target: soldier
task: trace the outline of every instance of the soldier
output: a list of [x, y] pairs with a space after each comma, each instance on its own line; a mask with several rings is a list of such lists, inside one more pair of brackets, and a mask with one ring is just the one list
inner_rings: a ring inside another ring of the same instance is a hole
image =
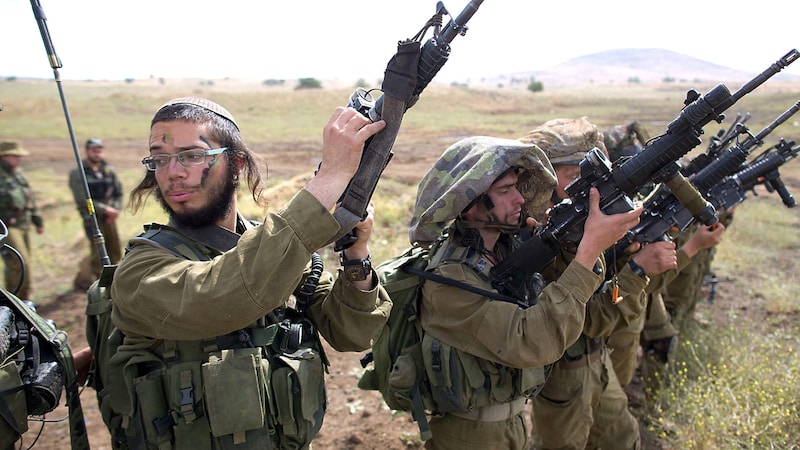
[[44, 231], [43, 219], [37, 207], [34, 194], [21, 168], [22, 157], [31, 155], [18, 141], [2, 141], [0, 145], [0, 219], [7, 225], [8, 233], [6, 243], [15, 249], [18, 255], [4, 247], [0, 252], [6, 265], [5, 276], [6, 289], [22, 299], [30, 299], [32, 274], [30, 238], [29, 233], [31, 226], [35, 227], [37, 233], [41, 235]]
[[[686, 321], [692, 319], [699, 296], [699, 292], [705, 276], [711, 272], [711, 264], [715, 255], [717, 242], [712, 242], [712, 246], [703, 249], [693, 257], [688, 267], [682, 270], [677, 277], [665, 286], [664, 295], [665, 306], [670, 315], [673, 325], [680, 330], [684, 325]], [[716, 226], [723, 225], [722, 232], [731, 225], [733, 218], [733, 211], [721, 209], [717, 211], [719, 221]], [[676, 241], [685, 241], [694, 233], [701, 232], [708, 229], [700, 224], [693, 224], [684, 232], [677, 236]]]
[[[112, 166], [108, 164], [104, 158], [104, 145], [101, 139], [92, 137], [86, 141], [85, 148], [85, 157], [82, 161], [83, 169], [93, 203], [99, 228], [104, 238], [105, 246], [111, 264], [118, 263], [122, 255], [121, 243], [117, 227], [117, 219], [122, 207], [123, 195], [122, 186]], [[87, 288], [89, 283], [100, 276], [101, 268], [100, 260], [97, 247], [93, 240], [94, 233], [92, 219], [87, 209], [85, 187], [79, 168], [74, 168], [69, 175], [69, 185], [78, 210], [83, 220], [83, 224], [90, 246], [89, 267], [91, 267], [91, 275], [85, 274], [82, 269], [75, 277], [75, 287], [81, 289]]]
[[[420, 318], [423, 331], [422, 353], [437, 409], [430, 421], [431, 438], [425, 442], [428, 449], [528, 449], [528, 430], [523, 412], [525, 401], [538, 393], [546, 378], [546, 365], [556, 361], [581, 332], [587, 300], [602, 282], [602, 252], [638, 221], [639, 210], [624, 214], [606, 215], [599, 210], [599, 193], [593, 188], [590, 195], [590, 211], [584, 228], [585, 234], [574, 254], [563, 253], [564, 270], [560, 277], [541, 289], [538, 276], [519, 274], [528, 295], [521, 295], [517, 302], [492, 301], [486, 296], [428, 280], [422, 286]], [[497, 294], [490, 270], [521, 244], [517, 235], [522, 225], [533, 226], [536, 218], [541, 220], [555, 185], [553, 169], [539, 148], [519, 141], [475, 136], [459, 141], [446, 150], [420, 182], [410, 230], [410, 241], [422, 246], [432, 245], [428, 269], [437, 274]]]
[[658, 416], [662, 407], [660, 392], [661, 388], [667, 380], [667, 371], [677, 349], [680, 327], [673, 319], [667, 306], [666, 293], [669, 286], [684, 279], [693, 277], [697, 261], [703, 261], [709, 249], [713, 248], [721, 242], [725, 227], [721, 222], [711, 226], [700, 225], [688, 227], [679, 237], [678, 265], [676, 269], [660, 275], [658, 279], [648, 287], [649, 302], [644, 326], [641, 332], [640, 342], [643, 352], [641, 364], [641, 379], [648, 414]]
[[320, 429], [327, 404], [324, 382], [326, 365], [319, 334], [338, 351], [360, 351], [368, 348], [383, 326], [392, 306], [370, 265], [368, 241], [372, 230], [372, 213], [356, 227], [357, 241], [341, 253], [348, 270], [337, 278], [322, 269], [321, 258], [313, 253], [336, 235], [339, 226], [330, 212], [358, 167], [365, 141], [385, 126], [383, 121], [373, 123], [352, 108], [337, 107], [324, 129], [322, 164], [317, 174], [280, 211], [267, 213], [264, 222], [256, 225], [244, 219], [237, 210], [237, 196], [240, 180], [247, 180], [253, 198], [262, 205], [261, 176], [253, 153], [244, 143], [234, 117], [222, 106], [203, 98], [187, 97], [171, 100], [159, 108], [151, 122], [149, 153], [142, 161], [146, 169], [143, 180], [131, 192], [131, 206], [135, 213], [149, 195], [154, 195], [169, 215], [169, 225], [149, 224], [142, 235], [132, 240], [115, 272], [111, 292], [113, 300], [112, 321], [125, 337], [109, 363], [112, 418], [109, 424], [115, 448], [163, 448], [200, 450], [213, 448], [280, 449], [308, 448]]
[[[581, 335], [556, 363], [540, 395], [532, 401], [533, 448], [540, 449], [561, 448], [565, 449], [608, 448], [630, 449], [640, 447], [638, 423], [627, 408], [627, 398], [618, 381], [604, 340], [613, 333], [637, 323], [645, 307], [644, 290], [649, 281], [648, 276], [674, 267], [676, 263], [674, 244], [665, 242], [652, 245], [625, 260], [615, 271], [614, 281], [595, 293], [586, 306], [586, 318]], [[531, 131], [520, 140], [534, 144], [543, 150], [554, 167], [558, 181], [554, 203], [569, 197], [564, 188], [581, 174], [580, 163], [589, 151], [596, 148], [605, 153], [603, 136], [586, 117], [576, 119], [553, 119]], [[547, 281], [558, 275], [557, 267], [543, 273]], [[619, 288], [615, 298], [611, 298], [613, 284]]]
[[606, 149], [610, 160], [615, 161], [622, 156], [632, 156], [639, 152], [645, 145], [650, 138], [649, 134], [645, 128], [638, 121], [634, 121], [627, 124], [622, 124], [613, 126], [603, 131], [604, 143]]

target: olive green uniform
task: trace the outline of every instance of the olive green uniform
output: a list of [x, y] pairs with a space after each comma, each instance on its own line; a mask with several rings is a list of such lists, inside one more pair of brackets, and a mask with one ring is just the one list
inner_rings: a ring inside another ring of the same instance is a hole
[[641, 379], [643, 390], [648, 401], [648, 406], [652, 411], [661, 387], [665, 380], [669, 360], [677, 349], [679, 330], [674, 325], [671, 317], [665, 305], [664, 294], [666, 287], [690, 267], [695, 258], [689, 258], [684, 251], [679, 249], [677, 253], [677, 268], [653, 277], [651, 284], [646, 290], [648, 297], [648, 303], [644, 327], [640, 335], [640, 341], [643, 351], [643, 358], [641, 362]]
[[637, 448], [640, 440], [637, 419], [627, 410], [627, 398], [616, 375], [604, 343], [605, 337], [630, 326], [641, 316], [645, 307], [645, 300], [642, 294], [648, 282], [647, 278], [636, 275], [627, 264], [618, 273], [619, 296], [623, 299], [617, 304], [612, 303], [609, 288], [594, 294], [586, 306], [586, 319], [581, 337], [568, 349], [555, 365], [540, 395], [532, 400], [533, 449], [582, 449], [586, 448], [623, 449]]
[[[664, 292], [664, 300], [665, 306], [671, 317], [674, 326], [679, 329], [683, 326], [684, 322], [693, 316], [705, 276], [711, 272], [711, 264], [716, 253], [716, 246], [699, 251], [691, 260], [688, 266], [682, 270], [677, 277], [666, 285]], [[685, 242], [698, 227], [699, 223], [695, 222], [675, 239], [678, 244]], [[733, 213], [729, 213], [723, 210], [718, 212], [719, 221], [728, 227], [733, 219]]]
[[[269, 322], [264, 317], [284, 306], [301, 281], [312, 253], [326, 243], [339, 229], [331, 214], [309, 193], [302, 189], [282, 210], [267, 215], [264, 224], [243, 231], [231, 249], [223, 252], [204, 246], [214, 257], [209, 261], [191, 261], [179, 258], [164, 249], [146, 245], [136, 245], [125, 255], [116, 271], [112, 288], [113, 322], [126, 336], [119, 352], [111, 360], [111, 367], [121, 375], [112, 380], [112, 403], [130, 425], [128, 435], [140, 433], [135, 424], [143, 424], [149, 449], [164, 438], [149, 429], [150, 418], [163, 419], [165, 408], [172, 420], [171, 448], [212, 449], [240, 442], [235, 448], [306, 448], [320, 427], [326, 404], [321, 349], [293, 355], [279, 354], [280, 370], [273, 359], [265, 369], [262, 324]], [[323, 273], [307, 309], [321, 335], [338, 351], [359, 351], [368, 348], [386, 321], [392, 303], [380, 286], [363, 293], [341, 277], [334, 282], [331, 274]], [[219, 343], [237, 335], [251, 337], [256, 347], [225, 350]], [[214, 369], [238, 373], [237, 366], [247, 367], [254, 362], [255, 366], [243, 372], [246, 383], [220, 375], [210, 376]], [[151, 390], [144, 394], [150, 380], [163, 391], [161, 408], [140, 400], [154, 398]], [[308, 422], [307, 436], [296, 437], [302, 422]], [[113, 398], [119, 391], [127, 392], [128, 399]], [[229, 357], [234, 361], [232, 365], [218, 364]], [[251, 391], [259, 395], [241, 397]], [[192, 394], [194, 402], [184, 401]], [[127, 387], [136, 386], [135, 394]]]
[[674, 279], [690, 264], [691, 260], [683, 251], [677, 250], [677, 268], [661, 274], [649, 277], [650, 281], [641, 294], [645, 298], [646, 308], [645, 312], [641, 314], [626, 327], [611, 334], [606, 343], [611, 350], [611, 359], [620, 384], [624, 387], [631, 381], [639, 363], [637, 355], [641, 340], [652, 341], [677, 336], [678, 332], [672, 325], [668, 314], [665, 308], [662, 291], [667, 283]]
[[[534, 397], [545, 380], [545, 366], [559, 359], [563, 353], [581, 334], [586, 311], [586, 302], [602, 281], [601, 276], [577, 263], [567, 263], [561, 276], [543, 289], [537, 304], [527, 308], [501, 301], [492, 301], [481, 295], [465, 291], [453, 286], [427, 281], [422, 288], [421, 321], [425, 334], [423, 354], [434, 391], [440, 375], [430, 369], [430, 349], [438, 344], [441, 354], [449, 354], [450, 348], [457, 357], [450, 356], [450, 364], [460, 363], [465, 374], [462, 387], [450, 380], [451, 389], [466, 400], [462, 406], [469, 412], [441, 411], [430, 420], [430, 428], [434, 437], [426, 442], [427, 449], [528, 449], [528, 432], [523, 413], [524, 399]], [[444, 255], [457, 255], [465, 247], [450, 238], [432, 258], [431, 267], [440, 275], [487, 290], [493, 290], [490, 279], [475, 268], [483, 264], [467, 264], [461, 259], [448, 260]], [[503, 255], [506, 250], [496, 248], [494, 252]]]
[[[112, 166], [103, 161], [97, 170], [93, 170], [87, 161], [83, 159], [83, 169], [91, 196], [99, 229], [103, 236], [108, 256], [111, 264], [117, 264], [122, 256], [122, 250], [120, 238], [116, 222], [112, 223], [106, 223], [106, 208], [121, 210], [123, 205], [123, 191], [122, 186]], [[92, 241], [94, 234], [92, 219], [87, 210], [85, 186], [78, 168], [71, 170], [69, 177], [69, 186], [79, 212], [83, 220], [83, 225], [90, 244], [91, 267], [96, 276], [100, 276], [101, 266], [97, 247]]]
[[20, 299], [29, 299], [33, 274], [30, 253], [30, 244], [29, 231], [32, 224], [35, 228], [42, 226], [43, 221], [36, 204], [34, 193], [21, 169], [12, 170], [4, 161], [0, 160], [0, 218], [8, 229], [6, 244], [14, 248], [20, 255], [24, 264], [24, 275], [22, 264], [17, 256], [7, 249], [0, 250], [5, 264], [5, 285], [7, 290], [13, 293]]

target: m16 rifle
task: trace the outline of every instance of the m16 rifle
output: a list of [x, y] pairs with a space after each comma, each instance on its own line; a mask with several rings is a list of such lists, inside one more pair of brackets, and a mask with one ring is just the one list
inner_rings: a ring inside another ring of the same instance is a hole
[[[450, 44], [458, 35], [465, 35], [467, 29], [466, 24], [484, 0], [471, 0], [457, 17], [453, 18], [441, 29], [442, 17], [449, 14], [442, 1], [437, 2], [436, 13], [414, 37], [399, 42], [397, 52], [388, 63], [382, 85], [383, 94], [376, 101], [366, 89], [359, 88], [351, 96], [348, 104], [373, 121], [384, 120], [386, 124], [385, 128], [373, 136], [366, 142], [359, 167], [342, 196], [341, 205], [334, 213], [334, 217], [340, 225], [340, 231], [329, 242], [335, 242], [334, 250], [339, 251], [349, 247], [355, 242], [354, 226], [366, 217], [366, 211], [379, 179], [392, 156], [391, 150], [398, 132], [404, 112], [414, 105], [422, 92], [448, 60], [451, 48]], [[421, 40], [432, 27], [433, 35], [421, 46]]]
[[565, 188], [570, 197], [552, 208], [547, 223], [541, 227], [516, 250], [491, 270], [496, 289], [516, 295], [525, 295], [516, 281], [519, 273], [530, 274], [541, 272], [556, 256], [561, 246], [575, 247], [582, 237], [583, 225], [588, 215], [590, 188], [596, 187], [600, 194], [600, 208], [604, 213], [611, 214], [631, 211], [635, 208], [631, 197], [649, 181], [665, 183], [681, 200], [682, 204], [704, 223], [710, 224], [716, 221], [715, 211], [679, 172], [680, 167], [677, 160], [699, 144], [703, 127], [713, 120], [719, 122], [724, 120], [723, 112], [774, 75], [800, 57], [800, 53], [795, 48], [733, 94], [721, 83], [703, 96], [694, 90], [689, 90], [682, 113], [669, 124], [665, 133], [651, 140], [641, 152], [629, 158], [620, 158], [612, 165], [598, 149], [591, 150], [580, 164], [581, 175]]
[[[677, 196], [663, 185], [647, 199], [639, 223], [627, 233], [625, 237], [606, 252], [607, 258], [620, 258], [632, 242], [647, 243], [661, 240], [666, 233], [674, 229], [682, 231], [695, 221], [693, 214], [681, 204]], [[711, 200], [709, 192], [726, 178], [736, 173], [743, 168], [747, 157], [754, 147], [762, 145], [765, 137], [800, 110], [800, 100], [758, 133], [750, 136], [742, 142], [719, 153], [716, 159], [712, 161], [701, 170], [687, 179], [703, 195], [707, 198], [715, 209], [733, 205]], [[739, 122], [733, 136], [749, 132], [746, 126]]]
[[709, 200], [721, 207], [730, 208], [742, 202], [746, 197], [746, 193], [753, 190], [758, 184], [764, 184], [768, 191], [777, 192], [785, 206], [791, 208], [797, 205], [796, 200], [788, 190], [780, 177], [779, 168], [788, 161], [795, 158], [800, 150], [800, 145], [795, 145], [795, 141], [788, 141], [781, 139], [778, 144], [766, 150], [743, 169], [732, 175], [710, 189], [708, 194]]
[[681, 173], [687, 177], [696, 173], [706, 166], [712, 161], [734, 141], [742, 132], [742, 127], [751, 116], [749, 112], [743, 115], [738, 113], [727, 130], [723, 129], [719, 130], [716, 136], [711, 137], [706, 152], [694, 157], [686, 166], [681, 169]]

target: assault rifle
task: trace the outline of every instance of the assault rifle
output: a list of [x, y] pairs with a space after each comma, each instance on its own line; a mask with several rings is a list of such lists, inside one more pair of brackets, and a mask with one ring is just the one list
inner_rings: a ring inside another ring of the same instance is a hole
[[669, 124], [665, 133], [649, 141], [643, 150], [630, 158], [620, 158], [612, 165], [599, 149], [592, 149], [580, 164], [581, 175], [565, 188], [570, 197], [552, 208], [547, 223], [526, 240], [523, 245], [491, 270], [496, 288], [510, 293], [515, 296], [528, 296], [516, 280], [519, 273], [530, 274], [541, 272], [556, 256], [561, 246], [574, 247], [580, 241], [589, 207], [589, 189], [596, 186], [600, 194], [600, 209], [607, 214], [627, 212], [635, 209], [631, 197], [649, 181], [666, 183], [689, 210], [704, 223], [710, 224], [716, 221], [715, 211], [679, 172], [680, 167], [677, 160], [699, 144], [703, 127], [712, 121], [720, 122], [725, 119], [722, 113], [744, 96], [800, 57], [795, 48], [733, 94], [721, 83], [703, 96], [693, 89], [689, 91], [680, 115]]
[[[606, 252], [607, 258], [618, 258], [622, 256], [629, 245], [635, 242], [642, 243], [649, 243], [661, 240], [666, 233], [673, 229], [684, 231], [695, 219], [691, 212], [681, 204], [677, 196], [663, 185], [647, 199], [638, 224], [610, 249]], [[800, 110], [800, 100], [758, 133], [750, 136], [742, 142], [722, 152], [702, 170], [688, 178], [697, 191], [707, 198], [715, 209], [733, 205], [711, 200], [708, 193], [726, 178], [742, 169], [748, 156], [753, 148], [763, 144], [763, 139], [779, 126]], [[750, 131], [740, 122], [738, 122], [733, 137]]]
[[727, 130], [721, 128], [716, 136], [711, 137], [708, 147], [705, 153], [699, 155], [692, 159], [685, 167], [681, 169], [681, 173], [687, 177], [696, 173], [706, 166], [712, 161], [734, 141], [742, 132], [742, 127], [750, 117], [750, 113], [743, 114], [738, 113]]
[[759, 184], [764, 184], [768, 191], [777, 192], [785, 206], [791, 208], [797, 205], [796, 201], [780, 178], [779, 169], [783, 164], [796, 157], [800, 151], [800, 145], [795, 145], [795, 141], [788, 141], [781, 139], [778, 144], [766, 150], [743, 169], [713, 187], [708, 194], [710, 200], [722, 207], [730, 208], [742, 202], [746, 197], [746, 192], [753, 190]]
[[[450, 43], [459, 35], [464, 35], [467, 30], [466, 24], [484, 0], [471, 0], [461, 13], [441, 28], [443, 15], [450, 15], [442, 1], [437, 2], [436, 13], [414, 37], [399, 42], [397, 52], [387, 65], [382, 86], [383, 94], [376, 101], [367, 89], [359, 88], [351, 95], [348, 105], [356, 109], [374, 122], [383, 119], [386, 123], [385, 128], [373, 136], [366, 142], [359, 167], [342, 196], [341, 205], [334, 213], [334, 217], [340, 225], [340, 230], [330, 242], [336, 241], [334, 249], [338, 251], [350, 247], [355, 241], [354, 226], [366, 217], [366, 211], [379, 179], [392, 156], [391, 150], [405, 112], [415, 104], [421, 93], [448, 60], [450, 52]], [[422, 47], [421, 40], [432, 27], [433, 34]]]

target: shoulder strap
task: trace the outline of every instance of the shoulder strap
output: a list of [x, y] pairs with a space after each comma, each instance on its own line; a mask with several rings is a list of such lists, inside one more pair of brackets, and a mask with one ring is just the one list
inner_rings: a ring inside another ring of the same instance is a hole
[[420, 277], [425, 279], [459, 288], [466, 291], [487, 297], [496, 300], [512, 303], [524, 308], [529, 307], [525, 303], [518, 299], [495, 292], [483, 289], [455, 280], [424, 270], [417, 269], [409, 265], [403, 268], [405, 270]]
[[202, 261], [212, 259], [211, 251], [202, 247], [195, 242], [166, 226], [155, 224], [151, 224], [146, 227], [146, 231], [134, 238], [130, 240], [127, 250], [131, 249], [137, 245], [148, 245], [166, 250], [175, 255], [185, 259]]
[[404, 270], [429, 280], [459, 288], [466, 291], [487, 297], [491, 299], [515, 304], [523, 308], [528, 308], [530, 305], [523, 301], [494, 291], [487, 290], [439, 275], [429, 271], [442, 264], [446, 261], [462, 263], [473, 269], [477, 274], [487, 280], [492, 280], [490, 270], [491, 266], [485, 258], [473, 249], [456, 245], [448, 245], [447, 236], [443, 234], [430, 250], [429, 257], [428, 271], [412, 267], [405, 267]]

